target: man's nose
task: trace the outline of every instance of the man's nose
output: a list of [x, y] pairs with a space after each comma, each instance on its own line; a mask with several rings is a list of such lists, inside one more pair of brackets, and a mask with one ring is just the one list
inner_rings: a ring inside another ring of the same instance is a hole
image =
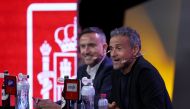
[[84, 50], [86, 54], [87, 53], [90, 51], [88, 46], [85, 46]]

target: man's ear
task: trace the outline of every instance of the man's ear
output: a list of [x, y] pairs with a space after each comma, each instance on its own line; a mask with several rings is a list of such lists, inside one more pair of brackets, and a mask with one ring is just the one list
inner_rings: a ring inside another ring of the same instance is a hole
[[107, 43], [104, 43], [103, 46], [104, 51], [106, 54], [108, 46]]
[[133, 56], [137, 56], [139, 52], [140, 49], [138, 45], [135, 45], [133, 49]]

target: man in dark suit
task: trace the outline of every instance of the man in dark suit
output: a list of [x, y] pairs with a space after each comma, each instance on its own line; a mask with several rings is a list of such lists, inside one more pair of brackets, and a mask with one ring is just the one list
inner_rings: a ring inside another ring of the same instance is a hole
[[98, 109], [98, 103], [99, 95], [102, 93], [109, 95], [111, 91], [111, 78], [112, 64], [111, 60], [106, 56], [106, 51], [108, 46], [106, 42], [106, 37], [104, 33], [99, 29], [95, 27], [89, 27], [91, 28], [84, 29], [79, 36], [79, 45], [81, 56], [85, 64], [79, 67], [77, 77], [79, 79], [83, 79], [81, 78], [86, 77], [92, 79], [93, 79], [93, 83], [95, 90], [95, 109]]
[[[93, 79], [93, 85], [95, 89], [95, 94], [94, 103], [95, 109], [98, 109], [98, 103], [99, 95], [102, 93], [104, 93], [108, 95], [111, 93], [111, 72], [113, 68], [112, 67], [112, 62], [106, 55], [106, 51], [108, 46], [106, 42], [106, 37], [102, 30], [96, 27], [91, 27], [84, 29], [79, 35], [79, 45], [80, 55], [84, 63], [84, 64], [79, 67], [77, 73], [77, 78], [81, 80], [84, 77], [86, 77], [90, 79]], [[39, 102], [36, 102], [35, 106], [41, 108], [46, 109], [60, 109], [61, 107], [61, 105], [59, 105], [49, 100], [39, 100]], [[61, 103], [60, 101], [59, 104]]]
[[141, 48], [141, 42], [139, 34], [134, 30], [128, 27], [123, 27], [116, 29], [111, 32], [111, 37], [109, 46], [110, 48], [110, 55], [112, 59], [113, 64], [113, 68], [118, 71], [113, 72], [112, 83], [112, 87], [111, 96], [109, 100], [109, 109], [172, 109], [172, 105], [167, 91], [163, 80], [156, 68], [146, 60], [143, 57], [140, 52]]

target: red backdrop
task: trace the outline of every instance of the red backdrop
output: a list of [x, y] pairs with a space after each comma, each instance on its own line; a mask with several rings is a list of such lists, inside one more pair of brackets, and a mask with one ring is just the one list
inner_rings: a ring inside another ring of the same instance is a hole
[[[52, 84], [52, 88], [49, 91], [50, 98], [53, 100], [59, 99], [58, 95], [54, 95], [57, 97], [53, 97], [53, 95], [59, 92], [57, 87], [55, 88], [53, 87], [60, 85], [56, 81], [58, 77], [63, 77], [60, 69], [64, 69], [62, 72], [71, 71], [69, 76], [74, 78], [76, 75], [77, 60], [76, 55], [76, 49], [68, 48], [63, 48], [68, 46], [67, 44], [75, 47], [76, 35], [76, 17], [77, 13], [76, 8], [76, 0], [21, 0], [1, 0], [0, 3], [0, 49], [0, 72], [3, 72], [4, 70], [8, 70], [10, 74], [16, 76], [20, 72], [31, 75], [29, 82], [31, 83], [32, 95], [30, 96], [45, 98], [47, 98], [40, 93], [43, 93], [42, 88], [46, 86], [41, 85], [39, 79], [43, 79], [45, 70], [50, 72], [52, 75], [48, 74], [48, 81]], [[49, 55], [49, 62], [46, 54], [46, 59], [44, 58], [48, 63], [49, 67], [45, 64], [44, 64], [42, 52], [40, 48], [44, 42], [47, 42], [51, 48], [51, 51]], [[59, 67], [62, 65], [70, 65], [71, 69], [66, 69]], [[58, 44], [56, 41], [56, 35], [59, 42], [60, 40], [62, 43]], [[64, 3], [72, 3], [70, 9], [68, 4], [62, 4]], [[68, 41], [64, 40], [67, 34], [68, 32]], [[3, 79], [0, 79], [0, 86], [2, 86]], [[67, 25], [70, 28], [66, 29]], [[41, 82], [47, 82], [45, 80]], [[28, 7], [31, 6], [31, 8]]]

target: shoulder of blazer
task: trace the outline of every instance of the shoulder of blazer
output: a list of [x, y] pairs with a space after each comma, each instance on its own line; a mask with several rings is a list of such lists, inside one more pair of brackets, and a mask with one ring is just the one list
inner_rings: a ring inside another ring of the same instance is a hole
[[97, 73], [102, 72], [104, 72], [104, 74], [107, 73], [111, 72], [113, 70], [113, 66], [112, 62], [110, 58], [106, 56], [102, 63], [100, 65], [98, 69]]
[[84, 65], [79, 66], [77, 70], [77, 78], [80, 79], [82, 78], [82, 73], [85, 72], [86, 72], [87, 65], [84, 64]]

